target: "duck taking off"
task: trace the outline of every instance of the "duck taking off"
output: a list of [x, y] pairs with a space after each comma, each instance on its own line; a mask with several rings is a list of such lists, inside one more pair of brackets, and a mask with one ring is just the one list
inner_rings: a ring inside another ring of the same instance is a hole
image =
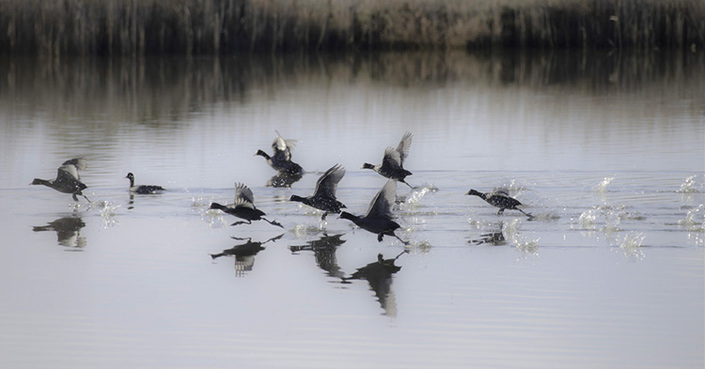
[[141, 194], [154, 194], [159, 193], [166, 190], [163, 187], [155, 185], [134, 185], [134, 174], [130, 172], [124, 177], [129, 179], [130, 183], [129, 191], [132, 193]]
[[303, 170], [300, 165], [292, 161], [291, 151], [295, 145], [295, 140], [285, 140], [276, 130], [277, 136], [272, 143], [273, 153], [272, 157], [260, 149], [254, 154], [264, 157], [268, 164], [274, 169], [282, 173], [286, 173], [292, 175], [304, 175]]
[[351, 220], [354, 223], [361, 228], [378, 235], [378, 241], [381, 242], [384, 235], [393, 236], [406, 245], [409, 243], [404, 241], [393, 232], [401, 226], [392, 220], [393, 216], [391, 209], [391, 204], [395, 201], [396, 195], [396, 181], [390, 179], [376, 195], [370, 204], [367, 214], [364, 216], [357, 216], [344, 211], [340, 214], [340, 218]]
[[484, 193], [471, 189], [465, 195], [472, 195], [480, 197], [488, 203], [499, 208], [498, 215], [502, 215], [505, 209], [517, 210], [530, 218], [534, 217], [529, 213], [527, 213], [518, 207], [523, 206], [521, 202], [509, 196], [507, 189], [497, 189], [489, 193]]
[[263, 220], [273, 225], [283, 228], [281, 224], [275, 221], [271, 221], [263, 217], [267, 214], [256, 208], [254, 204], [254, 196], [250, 188], [241, 183], [235, 183], [235, 202], [231, 205], [224, 205], [214, 202], [210, 204], [210, 209], [217, 209], [239, 218], [244, 219], [244, 221], [240, 221], [230, 224], [233, 226], [241, 224], [251, 224], [252, 221]]
[[368, 163], [364, 163], [362, 167], [364, 169], [371, 169], [385, 177], [391, 179], [404, 183], [411, 188], [411, 186], [405, 181], [405, 177], [412, 174], [411, 172], [403, 168], [403, 164], [409, 152], [409, 148], [412, 141], [412, 135], [410, 132], [406, 132], [400, 141], [396, 149], [389, 147], [385, 150], [383, 159], [381, 164], [375, 165]]
[[56, 178], [52, 180], [47, 180], [35, 178], [31, 184], [32, 185], [43, 185], [51, 188], [63, 193], [67, 193], [72, 194], [74, 201], [78, 201], [77, 195], [81, 195], [89, 202], [91, 201], [81, 192], [88, 187], [80, 181], [78, 170], [83, 170], [87, 167], [84, 158], [75, 158], [65, 161], [58, 169]]
[[328, 213], [340, 213], [341, 209], [347, 207], [336, 199], [336, 192], [338, 184], [345, 174], [345, 169], [337, 164], [325, 172], [317, 181], [313, 196], [304, 197], [293, 195], [290, 197], [290, 201], [296, 201], [320, 210], [324, 211], [321, 220], [325, 220]]

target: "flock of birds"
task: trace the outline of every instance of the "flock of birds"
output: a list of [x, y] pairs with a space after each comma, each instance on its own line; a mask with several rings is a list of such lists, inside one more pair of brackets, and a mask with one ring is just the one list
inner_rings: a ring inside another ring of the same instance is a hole
[[[345, 174], [345, 168], [337, 164], [325, 171], [317, 181], [313, 194], [306, 197], [292, 195], [289, 200], [293, 202], [298, 202], [319, 210], [323, 211], [322, 220], [330, 213], [340, 214], [340, 218], [349, 220], [359, 227], [376, 235], [380, 243], [385, 235], [393, 237], [406, 244], [395, 232], [401, 226], [393, 220], [392, 206], [396, 199], [396, 183], [401, 182], [412, 188], [404, 179], [412, 173], [404, 168], [404, 161], [408, 156], [413, 134], [406, 132], [396, 148], [388, 147], [385, 151], [381, 164], [376, 165], [364, 163], [361, 168], [373, 170], [388, 180], [372, 200], [365, 215], [357, 215], [341, 210], [347, 207], [336, 198], [337, 186]], [[241, 219], [231, 225], [249, 224], [253, 221], [262, 220], [274, 226], [283, 227], [280, 223], [265, 218], [266, 214], [255, 206], [253, 191], [243, 183], [235, 183], [235, 200], [233, 204], [224, 205], [214, 202], [210, 204], [210, 209], [216, 209]], [[88, 187], [81, 181], [78, 171], [85, 169], [86, 165], [84, 158], [74, 158], [64, 162], [58, 169], [56, 178], [51, 180], [35, 178], [30, 185], [43, 185], [63, 193], [71, 194], [75, 202], [79, 195], [90, 201], [82, 192]], [[273, 156], [259, 149], [255, 155], [262, 156], [270, 166], [283, 176], [299, 178], [304, 174], [302, 167], [293, 161], [291, 152], [294, 141], [285, 139], [278, 133], [272, 144]], [[499, 216], [507, 209], [519, 211], [531, 219], [532, 215], [523, 211], [519, 201], [511, 197], [505, 189], [497, 189], [487, 194], [471, 189], [465, 194], [477, 196], [499, 209]], [[129, 192], [136, 194], [153, 194], [165, 191], [164, 187], [152, 185], [135, 185], [133, 173], [128, 173], [126, 177], [130, 182]]]

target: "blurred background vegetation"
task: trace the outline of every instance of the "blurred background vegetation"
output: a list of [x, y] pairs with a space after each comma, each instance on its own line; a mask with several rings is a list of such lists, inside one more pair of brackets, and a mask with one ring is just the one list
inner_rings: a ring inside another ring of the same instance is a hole
[[0, 0], [0, 53], [7, 55], [159, 55], [231, 54], [242, 52], [270, 52], [312, 50], [338, 51], [382, 50], [471, 49], [489, 50], [510, 48], [555, 49], [635, 49], [640, 50], [683, 49], [694, 52], [705, 46], [705, 0], [351, 0]]

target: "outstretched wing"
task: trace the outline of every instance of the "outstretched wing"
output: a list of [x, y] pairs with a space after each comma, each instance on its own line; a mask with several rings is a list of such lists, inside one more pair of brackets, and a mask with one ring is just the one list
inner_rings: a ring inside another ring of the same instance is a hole
[[58, 168], [56, 181], [59, 182], [65, 181], [80, 180], [80, 177], [77, 170], [84, 170], [86, 167], [86, 163], [85, 159], [81, 157], [68, 160], [62, 163], [62, 166]]
[[404, 160], [405, 162], [406, 157], [408, 157], [409, 150], [412, 140], [412, 135], [410, 132], [406, 132], [400, 141], [396, 149], [400, 156], [400, 161], [399, 159], [400, 166], [403, 166]]
[[276, 129], [277, 136], [272, 143], [272, 147], [274, 151], [274, 156], [282, 155], [284, 160], [289, 161], [291, 160], [291, 150], [295, 147], [296, 140], [288, 140], [283, 138]]
[[334, 199], [336, 192], [338, 184], [345, 174], [345, 169], [338, 164], [336, 164], [325, 172], [318, 180], [314, 192], [314, 196], [319, 196]]
[[389, 170], [397, 170], [402, 168], [402, 161], [400, 153], [396, 150], [389, 146], [385, 151], [385, 153], [382, 162], [382, 168]]
[[248, 202], [254, 206], [254, 197], [253, 193], [249, 187], [242, 183], [235, 183], [235, 204], [242, 202]]
[[79, 180], [79, 175], [76, 166], [69, 164], [65, 164], [58, 168], [57, 173], [56, 182], [71, 182]]
[[75, 166], [78, 170], [82, 170], [86, 169], [86, 162], [84, 158], [82, 157], [78, 157], [80, 158], [76, 158], [65, 161], [62, 165], [71, 165]]
[[396, 198], [396, 180], [388, 180], [384, 187], [380, 190], [371, 203], [366, 216], [369, 217], [377, 217], [392, 218], [393, 216], [391, 211], [391, 207]]
[[256, 209], [253, 203], [243, 198], [236, 198], [234, 203], [231, 208], [236, 208], [240, 207], [240, 208], [244, 207], [252, 209]]

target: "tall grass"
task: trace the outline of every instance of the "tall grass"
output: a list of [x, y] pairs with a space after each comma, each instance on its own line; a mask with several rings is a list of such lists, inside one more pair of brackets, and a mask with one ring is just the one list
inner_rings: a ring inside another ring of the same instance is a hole
[[11, 54], [78, 55], [225, 54], [246, 51], [434, 49], [467, 48], [629, 48], [650, 49], [679, 48], [702, 49], [705, 45], [705, 0], [389, 0], [385, 1], [373, 0], [0, 0], [0, 53]]

